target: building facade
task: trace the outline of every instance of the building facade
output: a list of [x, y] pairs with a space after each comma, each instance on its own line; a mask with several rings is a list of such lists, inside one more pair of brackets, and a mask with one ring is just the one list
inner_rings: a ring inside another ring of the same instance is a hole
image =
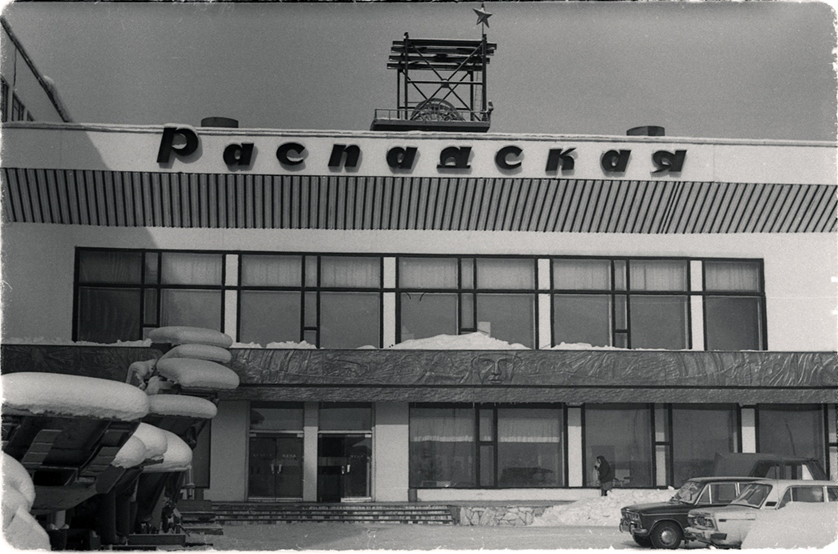
[[636, 488], [678, 486], [688, 477], [711, 472], [716, 452], [768, 452], [817, 458], [833, 479], [838, 478], [836, 318], [836, 146], [832, 143], [690, 139], [670, 137], [258, 130], [254, 129], [11, 123], [3, 127], [3, 308], [4, 372], [74, 357], [75, 371], [120, 379], [128, 361], [160, 355], [155, 345], [140, 342], [157, 326], [187, 325], [221, 330], [234, 338], [232, 365], [242, 384], [223, 398], [196, 455], [195, 482], [211, 500], [350, 501], [562, 500], [598, 494], [592, 466], [598, 454], [612, 462], [618, 486]]

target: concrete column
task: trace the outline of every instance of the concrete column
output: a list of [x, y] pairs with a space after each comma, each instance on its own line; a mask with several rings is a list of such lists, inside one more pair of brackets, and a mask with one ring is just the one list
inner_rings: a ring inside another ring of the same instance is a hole
[[671, 442], [671, 438], [669, 435], [667, 411], [663, 404], [654, 404], [655, 431], [655, 448], [656, 486], [667, 486], [667, 471], [669, 455], [671, 455], [668, 446]]
[[828, 445], [828, 460], [829, 466], [828, 470], [830, 479], [838, 481], [838, 429], [836, 429], [836, 404], [826, 404], [827, 417]]
[[569, 406], [567, 409], [567, 438], [568, 450], [567, 454], [568, 472], [568, 487], [580, 487], [584, 486], [585, 472], [583, 461], [584, 455], [582, 444], [583, 444], [582, 423], [582, 406]]
[[210, 467], [210, 488], [205, 491], [205, 498], [218, 501], [246, 501], [247, 493], [248, 444], [250, 407], [248, 401], [221, 401], [218, 405], [218, 412], [211, 424]]
[[[692, 345], [691, 349], [700, 351], [705, 350], [704, 333], [704, 321], [703, 300], [701, 296], [690, 296], [691, 326], [691, 338]], [[703, 266], [701, 260], [690, 260], [690, 291], [703, 291]]]
[[373, 438], [373, 497], [376, 502], [404, 502], [408, 500], [409, 477], [409, 403], [377, 402], [375, 406], [375, 422]]
[[[226, 290], [224, 297], [224, 311], [223, 332], [233, 338], [234, 341], [238, 340], [237, 331], [237, 305], [238, 295], [236, 290]], [[224, 285], [230, 287], [234, 287], [238, 285], [238, 276], [239, 256], [234, 254], [228, 254], [224, 256], [225, 270], [225, 274]]]
[[[382, 317], [382, 343], [385, 348], [392, 346], [396, 343], [396, 309], [397, 301], [395, 292], [386, 292], [383, 294]], [[385, 289], [391, 289], [395, 288], [396, 282], [396, 258], [392, 257], [385, 257], [383, 260], [383, 284]]]
[[318, 441], [319, 421], [319, 404], [316, 402], [306, 402], [304, 405], [304, 428], [303, 451], [303, 501], [310, 502], [317, 502], [317, 496]]
[[742, 453], [757, 453], [756, 421], [756, 408], [752, 406], [741, 407], [741, 431]]
[[[538, 293], [538, 316], [537, 327], [536, 348], [542, 349], [551, 347], [552, 341], [551, 308], [550, 295], [547, 293]], [[541, 258], [537, 260], [537, 289], [546, 291], [550, 289], [550, 260], [545, 258]]]

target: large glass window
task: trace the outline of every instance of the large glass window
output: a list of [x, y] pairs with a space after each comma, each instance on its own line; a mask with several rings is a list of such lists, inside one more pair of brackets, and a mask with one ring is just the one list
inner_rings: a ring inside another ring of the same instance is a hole
[[398, 259], [399, 313], [399, 337], [401, 341], [445, 334], [463, 334], [478, 331], [503, 341], [535, 347], [535, 260], [530, 258], [440, 258], [402, 257]]
[[711, 350], [759, 350], [764, 348], [763, 327], [761, 267], [758, 261], [705, 261], [704, 266], [704, 275], [706, 296], [704, 302], [706, 337], [706, 349]]
[[825, 452], [826, 442], [823, 407], [819, 405], [778, 405], [759, 405], [757, 409], [758, 421], [757, 436], [759, 452], [771, 453], [793, 457], [815, 458], [826, 468]]
[[674, 474], [674, 486], [679, 487], [686, 481], [693, 477], [712, 475], [716, 453], [728, 453], [737, 451], [739, 440], [739, 429], [738, 412], [735, 405], [704, 405], [682, 404], [672, 406], [672, 451]]
[[410, 486], [426, 488], [443, 487], [523, 488], [555, 487], [564, 485], [563, 411], [555, 407], [537, 407], [470, 406], [445, 408], [435, 407], [412, 407], [410, 414]]
[[631, 487], [650, 487], [654, 485], [652, 434], [652, 408], [645, 405], [627, 404], [616, 405], [586, 405], [584, 409], [585, 446], [587, 486], [595, 486], [597, 477], [593, 464], [598, 456], [604, 456], [613, 469], [616, 486]]
[[476, 483], [475, 458], [475, 412], [473, 408], [410, 408], [410, 449], [409, 482], [411, 488], [461, 487], [474, 487]]

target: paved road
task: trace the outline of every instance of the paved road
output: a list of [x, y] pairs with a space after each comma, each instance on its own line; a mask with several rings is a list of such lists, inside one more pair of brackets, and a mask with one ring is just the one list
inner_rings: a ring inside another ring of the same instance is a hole
[[450, 550], [544, 550], [567, 549], [624, 549], [641, 550], [628, 535], [609, 527], [477, 527], [438, 525], [375, 525], [336, 523], [284, 523], [273, 525], [229, 525], [224, 527], [224, 536], [207, 536], [212, 545], [206, 549], [250, 551], [279, 550]]

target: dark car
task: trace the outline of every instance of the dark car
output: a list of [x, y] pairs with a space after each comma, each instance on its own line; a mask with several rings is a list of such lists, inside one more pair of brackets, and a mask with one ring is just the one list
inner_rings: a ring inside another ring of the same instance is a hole
[[679, 547], [684, 540], [684, 530], [687, 526], [687, 515], [690, 510], [699, 507], [725, 506], [737, 497], [743, 484], [755, 481], [758, 478], [740, 477], [722, 477], [701, 477], [689, 479], [668, 502], [653, 503], [628, 506], [622, 508], [620, 530], [631, 534], [635, 542], [641, 546], [659, 549], [674, 549]]

